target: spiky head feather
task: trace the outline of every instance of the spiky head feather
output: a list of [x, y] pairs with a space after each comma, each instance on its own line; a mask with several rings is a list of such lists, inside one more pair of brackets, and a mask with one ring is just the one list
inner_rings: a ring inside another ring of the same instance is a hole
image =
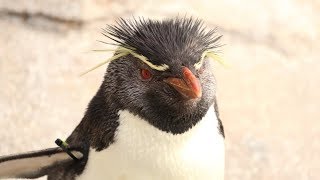
[[105, 28], [103, 32], [104, 35], [118, 43], [119, 46], [135, 51], [135, 52], [148, 58], [153, 64], [158, 65], [164, 64], [173, 59], [178, 58], [187, 54], [194, 54], [199, 55], [198, 61], [201, 55], [204, 51], [214, 49], [220, 46], [219, 39], [222, 37], [216, 33], [216, 28], [212, 30], [206, 31], [202, 21], [198, 19], [190, 18], [178, 18], [177, 18], [160, 21], [141, 18], [129, 20], [119, 19], [115, 25], [110, 25]]
[[200, 68], [205, 57], [213, 58], [224, 64], [214, 50], [222, 45], [218, 42], [222, 36], [217, 34], [217, 28], [212, 29], [207, 31], [201, 20], [192, 18], [181, 18], [177, 17], [175, 18], [161, 21], [141, 18], [128, 20], [120, 18], [115, 25], [109, 25], [103, 30], [102, 34], [115, 42], [117, 44], [104, 42], [105, 43], [120, 46], [115, 51], [117, 55], [105, 61], [85, 72], [84, 74], [91, 71], [112, 60], [118, 59], [119, 57], [131, 54], [145, 63], [155, 70], [162, 71], [169, 69], [168, 64], [172, 64], [176, 61], [184, 62], [182, 59], [188, 63], [192, 63], [196, 69]]

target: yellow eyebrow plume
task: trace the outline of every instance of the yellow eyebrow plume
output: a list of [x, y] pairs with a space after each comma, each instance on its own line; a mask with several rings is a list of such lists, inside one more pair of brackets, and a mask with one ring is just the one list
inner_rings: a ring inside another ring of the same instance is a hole
[[222, 58], [217, 54], [211, 50], [207, 50], [202, 53], [204, 54], [202, 54], [200, 59], [199, 62], [195, 63], [194, 66], [196, 69], [200, 69], [202, 65], [205, 58], [206, 57], [208, 57], [219, 62], [221, 64], [226, 67], [228, 67], [228, 66]]
[[115, 55], [108, 59], [100, 63], [86, 71], [80, 74], [80, 76], [82, 76], [94, 70], [107, 63], [117, 59], [123, 56], [125, 56], [129, 54], [128, 52], [123, 52], [121, 53], [120, 53], [116, 55]]
[[165, 64], [157, 65], [152, 64], [146, 57], [136, 53], [132, 50], [124, 48], [125, 50], [135, 57], [139, 59], [145, 63], [153, 69], [160, 71], [164, 71], [170, 68], [169, 67], [169, 66]]
[[130, 49], [122, 47], [119, 47], [119, 48], [115, 50], [108, 49], [96, 50], [92, 50], [96, 52], [114, 51], [119, 54], [117, 54], [106, 60], [100, 63], [86, 71], [80, 74], [80, 76], [82, 76], [90, 72], [107, 63], [129, 54], [137, 58], [146, 64], [153, 69], [160, 71], [164, 71], [170, 68], [169, 67], [169, 66], [165, 64], [157, 65], [152, 64], [146, 57], [137, 53]]

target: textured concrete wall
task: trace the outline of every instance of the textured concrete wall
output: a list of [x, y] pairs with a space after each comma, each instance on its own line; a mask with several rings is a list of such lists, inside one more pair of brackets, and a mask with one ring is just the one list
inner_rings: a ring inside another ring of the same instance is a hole
[[218, 26], [224, 37], [224, 57], [232, 66], [227, 69], [217, 65], [216, 72], [218, 83], [218, 95], [222, 120], [225, 126], [227, 151], [226, 180], [244, 179], [255, 180], [285, 179], [296, 180], [318, 180], [320, 176], [320, 92], [320, 65], [319, 61], [320, 5], [318, 1], [288, 1], [284, 0], [264, 1], [211, 1], [207, 0], [191, 1], [143, 1], [81, 0], [77, 1], [67, 0], [32, 0], [28, 1], [20, 0], [11, 1], [0, 0], [0, 155], [14, 153], [54, 146], [54, 140], [58, 137], [65, 138], [80, 121], [87, 104], [97, 89], [102, 79], [104, 68], [99, 69], [83, 77], [78, 77], [79, 73], [96, 64], [111, 55], [107, 53], [98, 54], [89, 52], [93, 49], [105, 48], [104, 44], [99, 43], [95, 40], [107, 40], [98, 32], [108, 23], [113, 23], [117, 17], [129, 17], [137, 15], [158, 19], [187, 14], [202, 18], [210, 28]]

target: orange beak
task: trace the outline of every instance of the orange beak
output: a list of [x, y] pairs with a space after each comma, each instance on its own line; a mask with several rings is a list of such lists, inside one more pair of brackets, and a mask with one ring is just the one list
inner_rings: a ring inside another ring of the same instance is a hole
[[199, 98], [202, 96], [202, 91], [201, 86], [199, 81], [195, 76], [187, 67], [183, 67], [182, 71], [183, 73], [183, 79], [170, 77], [164, 80], [167, 83], [177, 90], [182, 96], [188, 99], [192, 99]]

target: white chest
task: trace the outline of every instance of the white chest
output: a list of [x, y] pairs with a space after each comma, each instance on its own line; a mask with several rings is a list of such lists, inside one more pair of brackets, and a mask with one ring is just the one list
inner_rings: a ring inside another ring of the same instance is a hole
[[211, 107], [205, 117], [194, 127], [183, 134], [175, 135], [161, 131], [151, 125], [144, 120], [126, 111], [119, 111], [119, 126], [115, 138], [115, 142], [103, 151], [97, 152], [93, 149], [90, 150], [89, 159], [86, 167], [83, 173], [78, 179], [83, 180], [95, 179], [120, 180], [194, 180], [202, 179], [211, 180], [222, 180], [224, 173], [224, 141], [218, 129], [218, 121], [215, 115], [214, 108]]

